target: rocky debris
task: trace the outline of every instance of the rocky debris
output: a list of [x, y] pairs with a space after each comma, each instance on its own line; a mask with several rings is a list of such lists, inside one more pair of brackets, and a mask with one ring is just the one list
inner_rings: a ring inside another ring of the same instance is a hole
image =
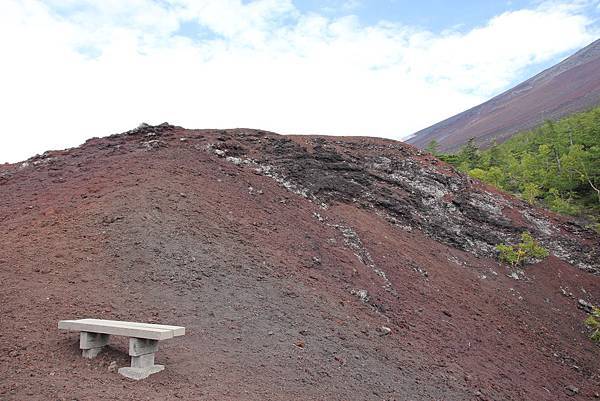
[[580, 389], [572, 385], [569, 385], [565, 387], [565, 390], [566, 394], [570, 396], [574, 396], [578, 394]]
[[118, 216], [104, 216], [102, 219], [102, 224], [105, 225], [109, 225], [116, 222], [124, 219], [124, 216], [116, 215]]
[[13, 175], [11, 172], [5, 171], [7, 172], [0, 172], [0, 185], [1, 185], [7, 182]]
[[414, 271], [418, 273], [422, 276], [426, 278], [430, 275], [429, 274], [426, 270], [419, 266], [415, 264], [412, 264], [412, 267]]
[[116, 361], [112, 361], [109, 365], [108, 367], [108, 371], [111, 372], [116, 372], [118, 367]]
[[386, 336], [390, 334], [392, 330], [389, 327], [383, 326], [379, 327], [376, 330], [380, 336]]
[[21, 164], [21, 168], [26, 168], [30, 166], [38, 167], [49, 166], [55, 170], [60, 168], [62, 164], [60, 162], [60, 157], [54, 155], [54, 152], [48, 151], [40, 155], [36, 155]]
[[516, 269], [507, 274], [507, 277], [509, 277], [515, 280], [525, 280], [529, 279], [527, 278], [525, 270], [520, 269]]
[[561, 286], [560, 288], [559, 286], [560, 293], [564, 296], [570, 298], [575, 298], [573, 294], [568, 288], [564, 288]]
[[340, 225], [332, 225], [341, 232], [344, 238], [344, 241], [347, 246], [354, 251], [358, 259], [364, 264], [371, 267], [374, 267], [374, 263], [368, 251], [364, 246], [360, 238], [356, 232], [352, 228]]
[[167, 143], [166, 142], [161, 140], [154, 139], [152, 140], [144, 141], [140, 142], [140, 145], [145, 149], [149, 151], [153, 150], [157, 150], [161, 148], [162, 147], [166, 147]]
[[254, 187], [250, 186], [248, 188], [248, 193], [251, 195], [261, 195], [263, 194], [263, 190], [259, 189], [255, 189]]
[[579, 299], [578, 302], [578, 308], [583, 310], [588, 313], [591, 313], [593, 310], [594, 306], [592, 303], [588, 302], [583, 299]]
[[146, 123], [142, 123], [134, 129], [127, 131], [122, 134], [117, 134], [116, 136], [126, 135], [130, 136], [135, 135], [143, 135], [149, 137], [157, 135], [161, 135], [169, 132], [175, 129], [180, 128], [172, 125], [167, 122], [164, 122], [160, 124], [155, 126]]
[[359, 298], [362, 302], [367, 303], [369, 302], [369, 298], [368, 291], [363, 289], [356, 290], [352, 289], [354, 290], [351, 290], [351, 294], [354, 295]]

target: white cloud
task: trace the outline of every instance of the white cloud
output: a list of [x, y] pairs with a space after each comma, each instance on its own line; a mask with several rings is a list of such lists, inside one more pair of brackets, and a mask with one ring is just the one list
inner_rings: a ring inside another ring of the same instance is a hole
[[[219, 127], [254, 127], [286, 133], [308, 133], [400, 137], [474, 105], [506, 87], [521, 70], [587, 44], [596, 37], [590, 20], [584, 16], [583, 7], [546, 2], [536, 8], [501, 14], [482, 26], [465, 33], [449, 31], [439, 35], [390, 22], [369, 26], [361, 25], [356, 17], [333, 18], [299, 12], [290, 0], [260, 0], [249, 3], [238, 0], [144, 0], [118, 1], [70, 0], [66, 1], [6, 0], [0, 3], [0, 50], [4, 56], [0, 73], [0, 109], [2, 113], [0, 161], [17, 161], [48, 149], [75, 146], [91, 136], [105, 135], [129, 129], [143, 121], [154, 123], [166, 121], [192, 128]], [[176, 34], [183, 22], [194, 23], [208, 34], [195, 39]]]

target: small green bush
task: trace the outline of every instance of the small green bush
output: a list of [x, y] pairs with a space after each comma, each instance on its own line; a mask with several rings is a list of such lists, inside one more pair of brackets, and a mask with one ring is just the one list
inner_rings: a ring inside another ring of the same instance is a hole
[[549, 254], [548, 250], [539, 245], [534, 239], [528, 231], [522, 233], [521, 238], [521, 242], [515, 246], [503, 244], [500, 244], [495, 247], [498, 252], [498, 259], [502, 262], [506, 263], [514, 267], [523, 265], [528, 261], [546, 258]]
[[549, 256], [548, 250], [539, 245], [534, 239], [529, 232], [523, 232], [521, 237], [523, 241], [517, 246], [525, 252], [525, 257], [533, 259], [543, 259]]
[[595, 343], [600, 343], [600, 307], [594, 307], [589, 317], [585, 320], [585, 324], [591, 329], [592, 329], [592, 333], [590, 337]]
[[510, 266], [515, 266], [519, 264], [522, 257], [514, 247], [510, 245], [500, 244], [496, 246], [496, 250], [499, 252], [498, 257], [499, 261], [512, 265]]
[[527, 202], [531, 204], [535, 204], [536, 198], [542, 194], [539, 185], [538, 185], [534, 183], [527, 183], [523, 185], [522, 194], [522, 196]]

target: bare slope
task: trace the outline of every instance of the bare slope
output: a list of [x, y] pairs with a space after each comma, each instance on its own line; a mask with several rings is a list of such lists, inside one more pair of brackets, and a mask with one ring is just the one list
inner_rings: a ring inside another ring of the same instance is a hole
[[[80, 148], [47, 153], [24, 163], [0, 166], [0, 282], [0, 400], [95, 399], [184, 399], [469, 400], [556, 400], [568, 398], [569, 385], [579, 389], [572, 399], [588, 399], [600, 391], [599, 365], [600, 349], [588, 341], [576, 299], [600, 303], [598, 236], [566, 220], [531, 207], [462, 176], [447, 165], [402, 143], [372, 138], [287, 137], [256, 130], [188, 130], [166, 125], [144, 128], [108, 138], [90, 140]], [[56, 331], [58, 319], [93, 317], [186, 325], [187, 336], [164, 343], [156, 358], [167, 370], [136, 384], [106, 369], [112, 360], [122, 367], [128, 363], [124, 339], [94, 361], [81, 359], [76, 335]], [[527, 228], [554, 253], [548, 260], [527, 268], [517, 281], [492, 258], [492, 244], [514, 238]]]
[[548, 119], [555, 120], [577, 111], [581, 111], [600, 104], [600, 38], [563, 61], [528, 80], [482, 104], [415, 133], [407, 142], [423, 149], [434, 138], [439, 144], [442, 151], [455, 151], [471, 137], [476, 138], [476, 142], [484, 147], [489, 145], [495, 140], [499, 143], [504, 141], [517, 132], [535, 127]]

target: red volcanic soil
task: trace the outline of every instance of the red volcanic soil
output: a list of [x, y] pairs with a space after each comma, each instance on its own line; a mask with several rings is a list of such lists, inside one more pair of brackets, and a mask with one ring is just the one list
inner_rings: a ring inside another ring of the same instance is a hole
[[456, 151], [472, 137], [480, 146], [487, 147], [495, 141], [501, 143], [517, 132], [533, 128], [548, 120], [555, 120], [575, 112], [585, 110], [600, 104], [600, 38], [591, 44], [560, 63], [482, 104], [415, 133], [407, 142], [422, 148], [426, 147], [430, 141], [435, 139], [439, 143], [441, 151]]
[[[79, 148], [43, 154], [24, 163], [0, 166], [0, 281], [0, 400], [266, 400], [590, 400], [600, 394], [600, 347], [591, 343], [577, 299], [600, 304], [598, 236], [568, 220], [540, 211], [473, 181], [415, 148], [393, 141], [371, 138], [287, 137], [255, 130], [190, 130], [166, 125], [137, 129], [121, 135], [91, 140]], [[119, 338], [94, 360], [81, 359], [77, 334], [57, 331], [57, 320], [87, 317], [186, 325], [187, 335], [161, 343], [156, 359], [167, 369], [139, 382], [131, 382], [107, 368], [114, 360], [119, 367], [129, 365], [125, 338]], [[546, 260], [514, 272], [494, 260], [493, 243], [515, 241], [526, 228], [554, 254]]]

